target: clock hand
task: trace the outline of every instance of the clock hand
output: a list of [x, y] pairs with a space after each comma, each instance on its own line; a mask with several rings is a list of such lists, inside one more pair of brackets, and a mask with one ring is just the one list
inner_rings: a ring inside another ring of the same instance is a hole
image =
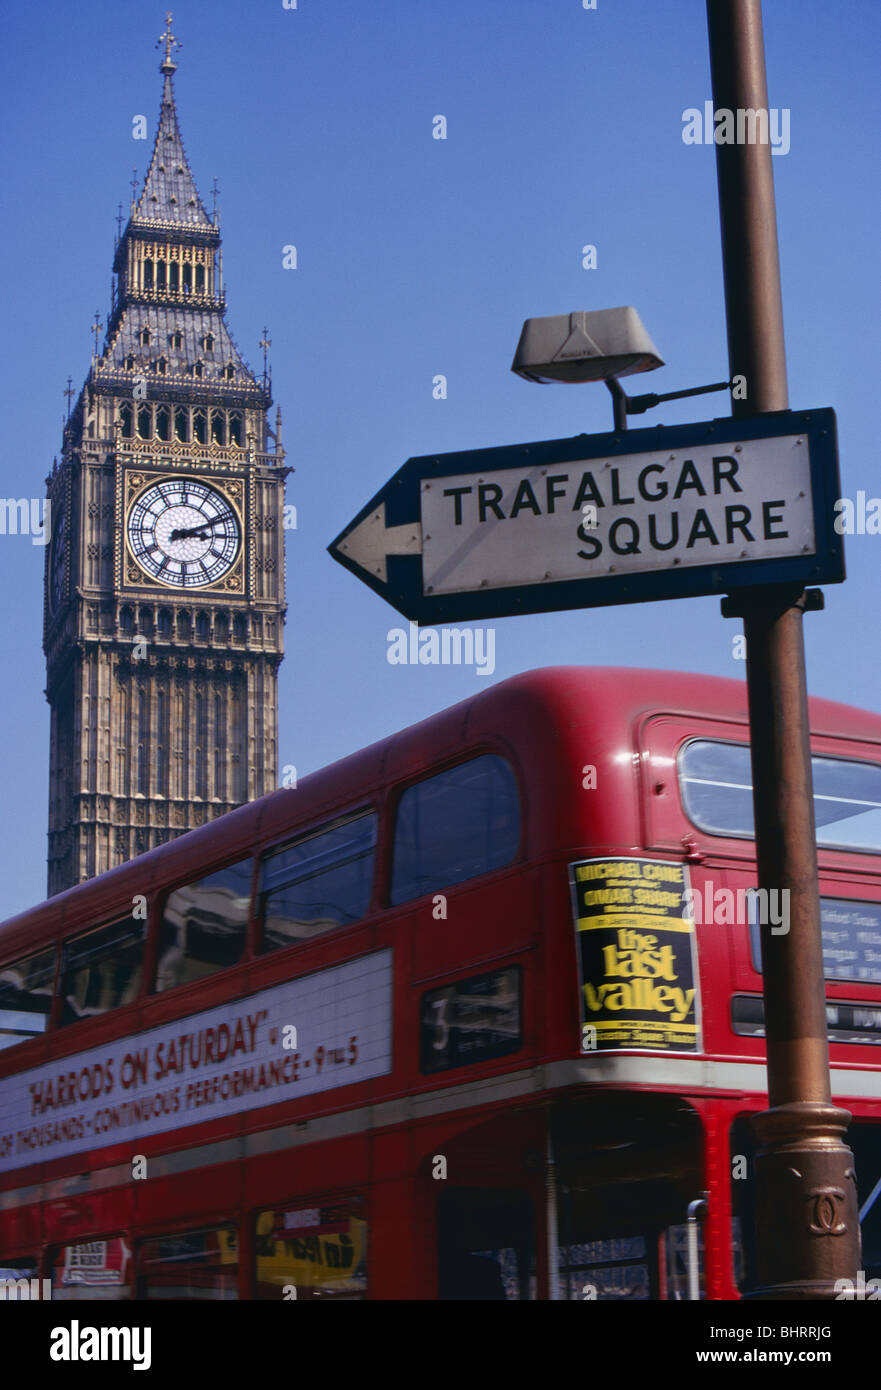
[[178, 529], [171, 532], [168, 540], [175, 541], [190, 538], [210, 539], [205, 533], [207, 528], [212, 528], [221, 522], [234, 518], [232, 512], [222, 514], [210, 521], [203, 522], [199, 527]]

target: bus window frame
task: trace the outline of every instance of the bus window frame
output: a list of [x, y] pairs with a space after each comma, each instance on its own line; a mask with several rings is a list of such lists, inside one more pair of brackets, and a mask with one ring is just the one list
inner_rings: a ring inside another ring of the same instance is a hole
[[151, 911], [148, 915], [151, 925], [147, 935], [150, 947], [149, 975], [144, 995], [152, 998], [178, 996], [178, 992], [221, 976], [228, 977], [231, 972], [250, 963], [254, 957], [254, 931], [258, 862], [258, 850], [252, 845], [247, 854], [228, 856], [207, 868], [196, 881], [200, 882], [247, 859], [251, 858], [251, 877], [248, 908], [242, 953], [236, 962], [195, 980], [184, 982], [159, 991], [154, 987], [158, 962], [160, 940], [166, 906], [171, 895], [183, 888], [191, 886], [194, 880], [190, 878], [182, 878], [164, 887], [157, 895]]
[[[682, 791], [682, 758], [688, 748], [696, 743], [719, 743], [729, 747], [745, 747], [749, 755], [750, 749], [749, 741], [692, 736], [684, 740], [677, 748], [675, 758], [676, 779], [681, 809], [690, 830], [711, 839], [735, 840], [749, 844], [755, 844], [755, 836], [746, 836], [736, 832], [717, 829], [710, 830], [699, 825], [688, 813]], [[817, 750], [811, 738], [811, 761], [821, 760], [839, 763], [849, 763], [872, 767], [881, 774], [881, 750], [879, 750], [879, 761], [851, 756], [839, 756]], [[876, 848], [868, 848], [829, 843], [821, 844], [817, 841], [817, 854], [825, 852], [881, 858], [881, 844]]]
[[[346, 933], [352, 933], [362, 928], [375, 914], [378, 908], [376, 902], [385, 825], [384, 796], [377, 794], [371, 801], [362, 803], [317, 821], [312, 818], [303, 827], [290, 831], [282, 837], [259, 843], [254, 852], [255, 865], [252, 886], [252, 953], [248, 959], [263, 962], [283, 957], [286, 952], [306, 949], [330, 938], [338, 940]], [[376, 816], [376, 836], [373, 848], [373, 862], [370, 890], [364, 912], [357, 920], [269, 951], [263, 949], [265, 920], [260, 883], [264, 862], [284, 849], [371, 813]]]
[[[84, 1023], [96, 1023], [102, 1019], [122, 1014], [126, 1010], [137, 1007], [144, 995], [146, 966], [150, 936], [150, 906], [145, 919], [134, 918], [131, 908], [126, 914], [125, 907], [99, 923], [79, 928], [60, 941], [56, 966], [57, 1018], [54, 1007], [56, 1002], [53, 998], [53, 1026], [56, 1031], [67, 1033]], [[65, 953], [75, 942], [89, 935], [119, 924], [127, 920], [135, 921], [143, 920], [142, 954], [140, 963], [141, 977], [136, 994], [126, 1003], [63, 1023], [61, 1017], [67, 998], [62, 992], [65, 968]]]
[[[755, 838], [705, 831], [696, 826], [686, 813], [679, 780], [679, 754], [691, 742], [704, 741], [740, 744], [749, 749], [749, 727], [745, 718], [703, 715], [664, 709], [649, 712], [638, 719], [635, 731], [635, 748], [639, 756], [639, 814], [645, 850], [672, 852], [681, 858], [686, 840], [703, 861], [718, 861], [720, 866], [756, 862]], [[881, 740], [823, 733], [811, 733], [811, 756], [870, 764], [881, 769]], [[820, 846], [816, 847], [820, 873], [874, 874], [881, 870], [881, 852]]]
[[247, 1233], [240, 1208], [233, 1210], [229, 1216], [218, 1215], [213, 1207], [204, 1217], [187, 1217], [157, 1222], [135, 1228], [129, 1227], [127, 1234], [131, 1244], [130, 1254], [132, 1301], [145, 1305], [164, 1302], [185, 1304], [202, 1300], [192, 1299], [173, 1300], [153, 1299], [141, 1296], [139, 1292], [141, 1250], [147, 1242], [186, 1235], [195, 1231], [212, 1231], [230, 1226], [235, 1232], [237, 1261], [235, 1286], [236, 1294], [234, 1299], [203, 1300], [222, 1304], [247, 1301], [253, 1297], [250, 1288], [243, 1286], [243, 1235]]
[[[509, 873], [524, 863], [526, 857], [528, 804], [523, 773], [513, 749], [504, 741], [491, 742], [482, 739], [464, 751], [458, 750], [455, 756], [448, 757], [402, 780], [392, 779], [386, 799], [387, 831], [387, 857], [384, 867], [381, 909], [388, 912], [406, 913], [437, 893], [450, 894], [492, 881], [495, 877]], [[516, 849], [511, 859], [504, 865], [455, 883], [439, 884], [418, 897], [406, 899], [398, 903], [391, 903], [391, 895], [395, 838], [400, 801], [407, 791], [452, 769], [487, 755], [502, 758], [513, 775], [517, 790], [519, 823]]]
[[0, 1050], [0, 1056], [13, 1052], [17, 1048], [30, 1044], [38, 1043], [57, 1027], [53, 1020], [60, 1011], [59, 997], [60, 991], [62, 953], [60, 943], [57, 941], [14, 955], [2, 969], [10, 969], [20, 962], [26, 961], [39, 954], [52, 952], [53, 958], [52, 993], [50, 1007], [45, 1016], [46, 1025], [42, 1032], [23, 1037], [18, 1041]]
[[[763, 977], [753, 963], [750, 927], [728, 924], [731, 959], [731, 993], [763, 994]], [[820, 872], [820, 899], [836, 899], [858, 904], [862, 902], [877, 906], [881, 897], [881, 879], [864, 874], [844, 876], [841, 870]], [[864, 1002], [877, 1005], [881, 984], [874, 982], [824, 977], [827, 1000]], [[756, 887], [756, 874], [744, 865], [728, 868], [729, 879], [726, 885], [736, 891], [741, 888]], [[848, 1055], [861, 1044], [833, 1042], [829, 1045], [845, 1047]], [[876, 1055], [872, 1060], [876, 1063], [881, 1062], [881, 1048], [867, 1044]], [[735, 1034], [743, 1042], [746, 1038]], [[758, 1040], [765, 1047], [763, 1038]]]

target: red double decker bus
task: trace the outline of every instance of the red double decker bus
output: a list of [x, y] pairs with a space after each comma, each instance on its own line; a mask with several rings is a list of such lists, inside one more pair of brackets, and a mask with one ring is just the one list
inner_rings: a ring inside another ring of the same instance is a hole
[[[757, 896], [745, 687], [735, 681], [663, 672], [558, 667], [518, 676], [305, 779], [157, 848], [4, 924], [0, 939], [0, 1275], [51, 1280], [53, 1298], [733, 1299], [753, 1284], [751, 1114], [767, 1107], [757, 918], [788, 929], [787, 903]], [[810, 705], [834, 1098], [852, 1112], [866, 1279], [881, 1274], [881, 716], [815, 699]]]

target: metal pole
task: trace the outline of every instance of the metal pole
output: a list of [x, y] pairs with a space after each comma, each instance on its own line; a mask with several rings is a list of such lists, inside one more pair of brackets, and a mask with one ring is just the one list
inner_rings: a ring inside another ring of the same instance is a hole
[[[854, 1278], [860, 1262], [860, 1238], [853, 1156], [842, 1139], [851, 1115], [831, 1102], [802, 616], [805, 609], [822, 606], [817, 593], [790, 586], [761, 588], [722, 605], [725, 615], [744, 617], [758, 879], [760, 890], [788, 892], [789, 932], [774, 930], [767, 910], [761, 928], [770, 1109], [753, 1120], [759, 1146], [755, 1162], [757, 1286], [749, 1297], [767, 1299], [832, 1299], [836, 1278]], [[766, 142], [716, 144], [733, 416], [749, 416], [788, 408], [788, 399], [771, 148]], [[737, 112], [768, 112], [761, 0], [706, 0], [714, 109], [732, 112], [737, 135]]]
[[606, 385], [612, 397], [613, 403], [614, 429], [619, 431], [628, 429], [627, 416], [627, 407], [628, 399], [624, 390], [616, 378], [606, 378]]
[[547, 1243], [548, 1301], [559, 1301], [559, 1251], [556, 1167], [553, 1144], [550, 1131], [550, 1122], [548, 1118], [548, 1126], [545, 1173], [545, 1196]]

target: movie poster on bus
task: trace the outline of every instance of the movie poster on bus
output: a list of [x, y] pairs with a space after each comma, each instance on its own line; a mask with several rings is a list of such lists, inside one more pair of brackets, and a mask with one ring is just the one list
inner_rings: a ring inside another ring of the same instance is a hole
[[694, 922], [684, 915], [690, 887], [687, 866], [668, 861], [626, 857], [608, 857], [580, 861], [570, 865], [582, 1004], [583, 1051], [637, 1049], [694, 1053], [700, 1047], [698, 978], [696, 964]]

